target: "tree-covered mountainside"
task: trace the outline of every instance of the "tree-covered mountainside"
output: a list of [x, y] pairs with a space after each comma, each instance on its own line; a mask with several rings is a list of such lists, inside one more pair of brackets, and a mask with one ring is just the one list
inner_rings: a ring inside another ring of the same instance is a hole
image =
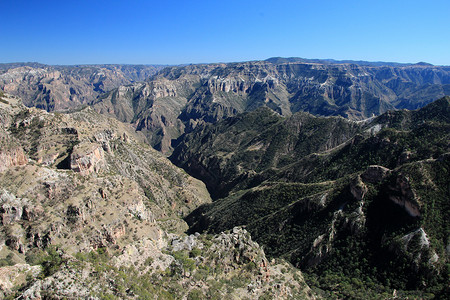
[[287, 166], [310, 154], [329, 151], [348, 141], [356, 134], [362, 131], [362, 127], [356, 123], [339, 117], [320, 118], [301, 112], [286, 118], [280, 116], [268, 108], [261, 108], [252, 112], [246, 113], [233, 118], [229, 118], [214, 125], [210, 124], [197, 129], [181, 138], [171, 157], [172, 161], [203, 180], [211, 191], [213, 197], [225, 196], [229, 191], [253, 186], [268, 178], [273, 172], [282, 170]]
[[368, 122], [357, 123], [335, 118], [315, 117], [302, 113], [284, 119], [265, 109], [241, 115], [196, 130], [185, 136], [170, 158], [193, 175], [205, 181], [217, 200], [194, 211], [187, 219], [192, 231], [220, 232], [238, 225], [245, 226], [255, 240], [263, 244], [269, 256], [286, 258], [309, 274], [310, 284], [321, 290], [324, 296], [335, 297], [377, 298], [381, 293], [391, 293], [395, 289], [404, 296], [420, 297], [445, 296], [448, 292], [448, 254], [450, 227], [449, 216], [450, 178], [450, 97], [444, 97], [417, 111], [390, 111]]

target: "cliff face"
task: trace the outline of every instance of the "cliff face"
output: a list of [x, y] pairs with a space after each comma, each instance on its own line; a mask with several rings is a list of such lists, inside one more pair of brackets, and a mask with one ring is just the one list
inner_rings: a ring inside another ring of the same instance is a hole
[[12, 115], [18, 111], [17, 105], [19, 101], [18, 99], [6, 97], [2, 94], [0, 94], [0, 163], [0, 172], [4, 171], [11, 167], [25, 165], [28, 160], [26, 155], [23, 149], [18, 141], [12, 136], [8, 132], [8, 127], [12, 120]]
[[8, 147], [3, 147], [0, 151], [0, 172], [4, 171], [10, 167], [25, 165], [28, 161], [26, 156], [22, 148], [11, 140], [6, 138], [2, 139], [1, 143], [8, 144]]
[[91, 173], [98, 173], [102, 169], [106, 167], [105, 155], [102, 146], [98, 144], [87, 143], [89, 144], [78, 144], [73, 148], [72, 153], [70, 157], [70, 169], [83, 175], [87, 175]]
[[201, 123], [214, 123], [222, 119], [263, 106], [268, 107], [284, 117], [299, 111], [304, 111], [323, 116], [342, 116], [352, 120], [359, 120], [381, 114], [390, 109], [416, 109], [448, 93], [450, 86], [450, 75], [448, 67], [418, 66], [366, 66], [351, 64], [329, 64], [296, 62], [288, 63], [248, 62], [228, 64], [194, 65], [179, 67], [170, 67], [161, 71], [147, 83], [121, 88], [98, 100], [94, 106], [97, 111], [109, 113], [124, 121], [132, 121], [137, 129], [147, 132], [154, 147], [165, 152], [171, 152], [171, 140], [176, 139], [181, 133], [189, 132]]
[[0, 86], [3, 91], [19, 97], [23, 99], [25, 106], [43, 108], [48, 111], [58, 111], [73, 108], [88, 103], [96, 98], [100, 95], [121, 85], [126, 85], [138, 81], [144, 81], [163, 67], [157, 66], [108, 65], [74, 66], [20, 65], [21, 66], [1, 64], [0, 67]]

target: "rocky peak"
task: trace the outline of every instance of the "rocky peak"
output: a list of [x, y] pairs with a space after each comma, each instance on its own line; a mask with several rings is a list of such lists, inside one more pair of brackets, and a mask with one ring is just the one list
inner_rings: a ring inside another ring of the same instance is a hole
[[393, 193], [390, 193], [389, 199], [403, 208], [404, 208], [407, 213], [413, 217], [421, 217], [420, 206], [420, 202], [413, 188], [411, 187], [409, 178], [399, 173], [395, 178], [395, 183], [392, 185], [390, 185], [390, 188]]
[[[0, 238], [10, 251], [16, 250], [26, 255], [35, 248], [44, 248], [53, 243], [64, 245], [69, 253], [104, 247], [120, 247], [127, 244], [129, 239], [139, 238], [159, 231], [164, 227], [177, 232], [186, 228], [185, 223], [179, 218], [202, 203], [210, 201], [208, 193], [202, 184], [174, 166], [156, 151], [144, 144], [145, 138], [142, 134], [136, 133], [131, 126], [98, 114], [89, 108], [67, 115], [26, 108], [18, 103], [16, 109], [10, 109], [12, 102], [0, 105], [0, 116], [9, 116], [10, 123], [0, 127], [2, 140], [0, 154], [8, 153], [10, 159], [12, 146], [20, 150], [24, 160], [3, 160], [0, 180], [2, 188], [0, 214], [5, 231]], [[23, 178], [20, 182], [13, 178]]]

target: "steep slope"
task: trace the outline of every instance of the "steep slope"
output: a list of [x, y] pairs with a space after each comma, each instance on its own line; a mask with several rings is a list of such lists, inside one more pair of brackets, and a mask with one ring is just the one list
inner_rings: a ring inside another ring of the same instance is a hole
[[204, 126], [183, 137], [170, 158], [177, 165], [186, 169], [194, 176], [204, 181], [214, 197], [224, 196], [230, 191], [251, 187], [257, 185], [273, 173], [312, 153], [329, 151], [348, 141], [356, 134], [363, 131], [361, 126], [354, 122], [335, 117], [325, 118], [315, 117], [307, 113], [297, 113], [285, 119], [268, 108], [261, 108], [249, 113], [245, 113], [234, 118], [230, 118], [213, 125]]
[[173, 140], [185, 132], [189, 132], [199, 124], [216, 122], [222, 119], [263, 106], [268, 107], [279, 114], [285, 116], [301, 111], [323, 116], [341, 116], [353, 120], [360, 120], [381, 114], [390, 109], [417, 109], [450, 92], [450, 68], [422, 65], [384, 65], [380, 66], [333, 63], [260, 61], [225, 64], [195, 65], [167, 68], [161, 71], [146, 84], [122, 87], [96, 101], [94, 106], [97, 111], [111, 114], [123, 121], [132, 122], [137, 129], [144, 131], [155, 148], [167, 153], [171, 153]]
[[[2, 129], [2, 135], [7, 136], [10, 147], [3, 146], [1, 150], [3, 171], [0, 175], [0, 180], [4, 189], [2, 198], [7, 206], [17, 202], [19, 206], [4, 210], [3, 220], [5, 225], [22, 219], [21, 211], [27, 207], [41, 207], [35, 215], [39, 220], [37, 229], [39, 237], [47, 234], [48, 241], [65, 235], [64, 230], [68, 230], [72, 227], [84, 229], [83, 221], [98, 218], [99, 222], [98, 227], [65, 239], [65, 243], [72, 243], [81, 247], [94, 247], [86, 239], [95, 237], [94, 231], [102, 232], [101, 227], [105, 226], [110, 230], [116, 227], [124, 230], [125, 223], [122, 217], [132, 214], [137, 220], [160, 223], [159, 226], [174, 224], [173, 230], [184, 230], [179, 218], [188, 213], [201, 204], [209, 201], [209, 195], [202, 184], [174, 166], [157, 152], [145, 144], [145, 139], [142, 135], [136, 134], [130, 126], [97, 114], [90, 107], [68, 115], [58, 114], [48, 114], [41, 110], [24, 108], [15, 98], [6, 98], [9, 103], [1, 105], [12, 108], [10, 127]], [[35, 244], [28, 234], [20, 237], [17, 243], [24, 253]], [[109, 206], [110, 202], [123, 205], [124, 212]], [[21, 224], [23, 230], [34, 231], [32, 223]], [[62, 206], [54, 206], [57, 202]], [[4, 109], [2, 115], [7, 115]]]
[[156, 243], [150, 240], [132, 244], [125, 248], [122, 254], [114, 256], [104, 252], [92, 252], [88, 255], [79, 254], [73, 258], [57, 272], [27, 287], [21, 296], [25, 299], [36, 297], [63, 298], [67, 297], [101, 299], [109, 298], [128, 299], [224, 299], [241, 299], [245, 298], [256, 299], [264, 298], [273, 299], [317, 299], [304, 281], [301, 272], [285, 262], [269, 262], [260, 246], [252, 240], [247, 232], [240, 228], [234, 228], [232, 231], [215, 235], [188, 236], [183, 239], [175, 238], [161, 251]]
[[73, 108], [89, 102], [97, 98], [98, 96], [119, 86], [145, 80], [162, 68], [162, 66], [130, 65], [102, 65], [68, 66], [52, 66], [30, 63], [32, 64], [0, 64], [0, 87], [3, 91], [17, 96], [23, 99], [25, 106], [43, 108], [48, 111], [58, 111]]
[[212, 298], [275, 297], [283, 299], [316, 299], [304, 281], [301, 272], [284, 261], [269, 262], [262, 248], [252, 240], [248, 232], [240, 228], [215, 236], [195, 234], [187, 237], [183, 232], [188, 228], [182, 218], [202, 204], [212, 202], [203, 183], [191, 177], [145, 143], [145, 137], [129, 125], [98, 114], [89, 107], [69, 114], [51, 113], [23, 106], [18, 98], [0, 93], [0, 221], [2, 225], [0, 232], [0, 298], [38, 299], [85, 298], [93, 299], [180, 298]]
[[[238, 226], [245, 226], [255, 240], [263, 244], [269, 256], [286, 258], [309, 273], [310, 284], [325, 290], [323, 295], [333, 297], [377, 297], [379, 293], [391, 293], [396, 289], [405, 296], [422, 297], [445, 296], [449, 272], [444, 265], [448, 262], [449, 228], [449, 178], [448, 173], [450, 161], [450, 97], [445, 97], [417, 111], [390, 111], [367, 123], [335, 126], [337, 119], [309, 117], [315, 131], [309, 129], [306, 122], [287, 138], [270, 128], [288, 124], [294, 116], [284, 119], [272, 115], [274, 122], [269, 126], [262, 121], [256, 122], [268, 130], [258, 131], [255, 122], [241, 122], [251, 115], [254, 120], [271, 120], [267, 110], [260, 110], [220, 122], [216, 125], [196, 130], [184, 138], [191, 147], [179, 146], [174, 152], [174, 158], [183, 158], [177, 162], [198, 177], [208, 179], [209, 174], [216, 174], [215, 182], [233, 183], [217, 187], [209, 184], [213, 190], [222, 189], [220, 196], [229, 195], [197, 210], [186, 218], [193, 231], [218, 232]], [[252, 151], [242, 151], [240, 157], [234, 150], [246, 144], [252, 148], [261, 135], [268, 144], [280, 140], [279, 146], [270, 148], [261, 143], [262, 154], [255, 157]], [[328, 147], [320, 138], [337, 136], [343, 139]], [[292, 154], [288, 164], [276, 164], [277, 159]], [[286, 152], [285, 147], [292, 139], [298, 147]], [[227, 131], [236, 134], [234, 140], [227, 136]], [[265, 165], [260, 163], [261, 156], [268, 158]], [[236, 173], [237, 182], [231, 182], [232, 173]]]

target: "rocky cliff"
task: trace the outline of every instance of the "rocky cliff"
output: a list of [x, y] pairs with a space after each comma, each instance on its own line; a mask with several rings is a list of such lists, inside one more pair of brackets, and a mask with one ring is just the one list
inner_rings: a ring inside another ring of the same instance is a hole
[[263, 297], [281, 299], [317, 299], [314, 294], [305, 283], [301, 273], [283, 261], [268, 261], [261, 247], [253, 241], [247, 231], [237, 227], [231, 231], [214, 236], [196, 235], [187, 236], [183, 239], [177, 238], [148, 239], [128, 245], [122, 252], [116, 254], [100, 252], [87, 256], [79, 255], [75, 258], [71, 258], [59, 271], [26, 287], [21, 296], [24, 300], [44, 297], [59, 298], [83, 298], [100, 299], [110, 297], [125, 299], [165, 298], [190, 299], [218, 299], [225, 297], [232, 299], [252, 298], [257, 299]]

